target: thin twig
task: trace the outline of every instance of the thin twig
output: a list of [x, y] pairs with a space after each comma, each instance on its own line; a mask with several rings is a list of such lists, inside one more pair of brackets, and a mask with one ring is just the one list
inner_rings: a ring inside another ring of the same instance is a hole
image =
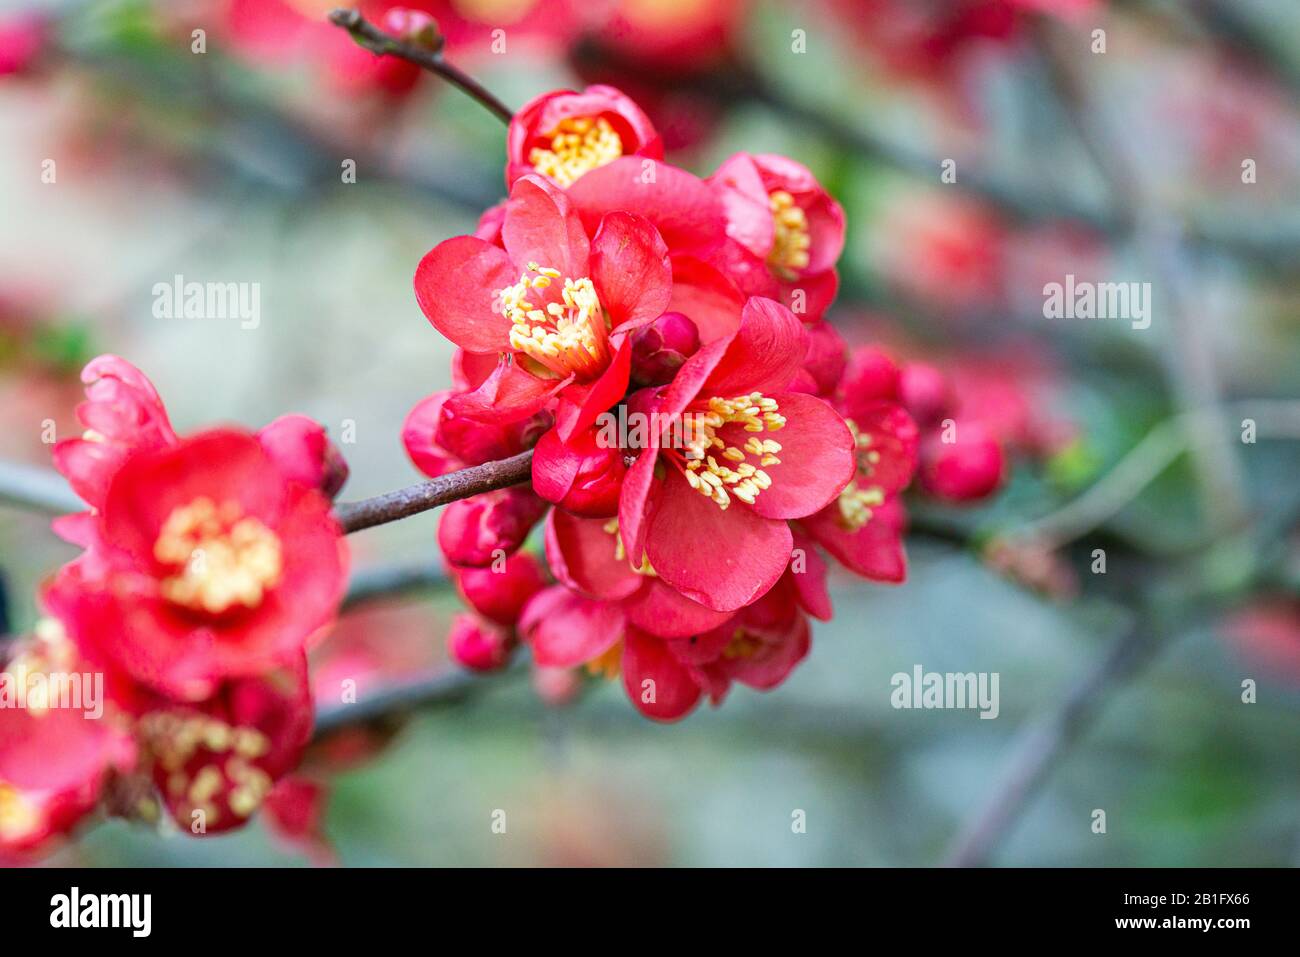
[[1088, 725], [1108, 692], [1120, 681], [1139, 669], [1161, 645], [1160, 637], [1146, 622], [1140, 622], [1113, 645], [1110, 651], [1092, 671], [1083, 676], [1066, 694], [1061, 704], [1039, 722], [1028, 726], [1020, 735], [1009, 770], [987, 805], [962, 829], [945, 860], [948, 866], [967, 867], [983, 865], [997, 844], [1008, 832], [1029, 800]]
[[339, 504], [335, 511], [340, 524], [347, 533], [394, 521], [475, 495], [523, 483], [530, 479], [533, 450], [528, 450], [509, 458], [466, 468], [431, 480], [359, 501]]
[[495, 115], [504, 123], [509, 123], [514, 112], [472, 77], [443, 59], [440, 50], [432, 50], [405, 42], [379, 29], [368, 21], [355, 9], [339, 8], [329, 14], [330, 22], [347, 31], [362, 47], [379, 56], [394, 56], [412, 63], [437, 75], [460, 89]]
[[54, 515], [68, 514], [85, 510], [87, 506], [71, 489], [64, 478], [55, 470], [12, 463], [0, 462], [0, 503]]

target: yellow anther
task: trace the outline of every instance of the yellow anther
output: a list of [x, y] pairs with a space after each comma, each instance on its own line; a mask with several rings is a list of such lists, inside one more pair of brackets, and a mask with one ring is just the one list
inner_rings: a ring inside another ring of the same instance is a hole
[[154, 546], [154, 554], [158, 561], [177, 568], [176, 573], [161, 582], [160, 592], [169, 602], [198, 611], [219, 615], [236, 606], [252, 609], [260, 605], [268, 591], [279, 583], [283, 569], [281, 545], [278, 537], [258, 519], [244, 516], [238, 503], [227, 501], [218, 506], [209, 498], [201, 497], [173, 510], [165, 521]]
[[792, 281], [798, 278], [799, 271], [807, 268], [810, 261], [811, 238], [806, 214], [796, 203], [790, 193], [778, 189], [769, 195], [769, 204], [773, 214], [775, 230], [773, 247], [767, 261], [770, 268], [783, 280]]
[[529, 162], [538, 172], [548, 177], [565, 189], [587, 172], [612, 162], [623, 155], [622, 139], [605, 118], [582, 117], [565, 119], [550, 133], [551, 143], [550, 149], [535, 147], [530, 151]]
[[[604, 371], [610, 358], [607, 341], [608, 323], [591, 280], [564, 278], [562, 288], [552, 290], [553, 281], [560, 278], [559, 270], [530, 263], [516, 284], [498, 291], [502, 314], [512, 322], [509, 339], [512, 348], [530, 357], [559, 376], [576, 374], [585, 380], [593, 379]], [[540, 304], [531, 299], [534, 291], [548, 298]]]

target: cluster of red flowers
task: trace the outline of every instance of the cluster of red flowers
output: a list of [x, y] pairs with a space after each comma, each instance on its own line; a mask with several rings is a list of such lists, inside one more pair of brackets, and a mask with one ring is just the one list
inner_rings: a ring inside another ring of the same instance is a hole
[[[414, 463], [430, 476], [534, 448], [531, 485], [481, 495], [448, 506], [439, 526], [439, 544], [475, 614], [457, 622], [451, 652], [471, 668], [499, 667], [518, 642], [529, 645], [537, 666], [619, 674], [635, 707], [654, 719], [680, 719], [705, 696], [719, 703], [734, 680], [762, 690], [778, 685], [809, 651], [809, 617], [829, 618], [824, 551], [861, 576], [894, 583], [904, 578], [902, 491], [916, 468], [919, 432], [894, 389], [846, 376], [846, 346], [822, 316], [834, 297], [845, 228], [842, 209], [804, 166], [782, 156], [736, 154], [705, 180], [663, 162], [661, 139], [639, 106], [614, 88], [597, 86], [543, 95], [518, 112], [508, 132], [507, 200], [485, 212], [475, 232], [439, 243], [420, 263], [414, 280], [418, 301], [431, 323], [458, 346], [451, 389], [427, 397], [408, 416], [402, 438]], [[540, 522], [552, 585], [537, 562], [518, 550]]]
[[[155, 817], [161, 805], [189, 833], [215, 833], [244, 824], [297, 762], [310, 737], [313, 709], [307, 681], [306, 649], [333, 621], [347, 581], [347, 550], [330, 505], [348, 470], [319, 424], [298, 415], [283, 416], [256, 433], [226, 426], [178, 438], [155, 388], [137, 369], [115, 356], [100, 356], [84, 369], [87, 399], [77, 410], [85, 434], [54, 446], [55, 464], [90, 509], [55, 521], [55, 531], [84, 551], [55, 575], [41, 595], [49, 615], [32, 638], [16, 641], [3, 656], [0, 693], [28, 695], [23, 707], [0, 708], [0, 854], [36, 848], [99, 806], [130, 817]], [[51, 696], [53, 687], [76, 690], [75, 698]]]

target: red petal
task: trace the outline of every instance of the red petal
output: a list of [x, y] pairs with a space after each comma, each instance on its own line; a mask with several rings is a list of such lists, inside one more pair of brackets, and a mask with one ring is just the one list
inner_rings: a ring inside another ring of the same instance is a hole
[[446, 408], [456, 415], [488, 423], [505, 423], [514, 422], [536, 414], [562, 389], [573, 381], [573, 376], [563, 379], [543, 379], [529, 373], [513, 362], [502, 362], [488, 379], [475, 391], [454, 396], [446, 402]]
[[633, 704], [646, 716], [663, 721], [677, 720], [691, 711], [699, 701], [701, 690], [686, 668], [681, 665], [670, 652], [665, 642], [629, 627], [625, 638], [622, 665], [624, 686]]
[[629, 624], [657, 637], [674, 639], [695, 636], [716, 628], [733, 614], [729, 611], [716, 611], [689, 599], [674, 589], [653, 578], [643, 578], [644, 585], [622, 603]]
[[756, 391], [770, 395], [784, 389], [798, 373], [806, 356], [808, 334], [802, 323], [785, 307], [771, 299], [752, 297], [745, 304], [739, 331], [701, 391], [710, 396], [730, 397]]
[[607, 600], [619, 600], [633, 594], [646, 579], [632, 570], [629, 562], [615, 559], [617, 542], [615, 535], [603, 530], [607, 520], [578, 518], [560, 509], [552, 509], [546, 525], [546, 553], [553, 572], [561, 582], [591, 598]]
[[570, 186], [567, 193], [589, 231], [594, 232], [605, 214], [618, 210], [634, 211], [652, 222], [670, 249], [706, 248], [725, 239], [725, 219], [720, 199], [706, 183], [688, 172], [649, 158], [624, 156], [604, 166], [591, 170]]
[[558, 584], [540, 592], [529, 601], [520, 619], [519, 630], [532, 648], [535, 662], [541, 667], [572, 667], [598, 657], [619, 641], [623, 631], [623, 615], [617, 604], [588, 599]]
[[515, 283], [519, 277], [507, 254], [499, 248], [471, 236], [459, 236], [442, 242], [423, 257], [416, 270], [414, 283], [417, 300], [424, 314], [439, 332], [460, 347], [474, 353], [491, 353], [509, 350], [509, 331], [512, 323], [498, 310], [496, 293]]
[[[790, 519], [812, 514], [834, 500], [853, 477], [857, 466], [853, 437], [843, 419], [825, 401], [803, 393], [778, 393], [773, 395], [787, 424], [776, 433], [763, 433], [781, 444], [780, 463], [762, 467], [773, 483], [756, 497], [753, 510], [766, 518]], [[719, 430], [718, 436], [730, 446], [741, 447], [754, 434], [746, 432], [740, 423], [731, 423]]]
[[738, 328], [746, 297], [729, 275], [699, 257], [675, 253], [672, 257], [673, 277], [672, 294], [668, 309], [687, 315], [697, 327], [701, 341], [708, 342], [733, 336]]
[[903, 546], [902, 528], [904, 519], [901, 506], [892, 498], [882, 506], [875, 508], [871, 519], [857, 531], [847, 531], [839, 524], [839, 506], [834, 503], [816, 514], [800, 520], [800, 525], [849, 570], [871, 580], [888, 583], [899, 583], [906, 579], [906, 558]]
[[561, 404], [556, 413], [556, 428], [562, 441], [569, 442], [575, 434], [591, 427], [599, 415], [617, 404], [627, 392], [632, 358], [632, 345], [630, 337], [620, 334], [610, 341], [616, 351], [610, 364], [596, 381], [585, 385], [571, 385], [563, 391]]
[[650, 562], [661, 579], [691, 599], [719, 611], [738, 609], [767, 591], [781, 577], [791, 555], [792, 536], [786, 522], [766, 519], [736, 500], [726, 511], [689, 486], [681, 475], [670, 472], [650, 526], [645, 546]]
[[589, 243], [581, 222], [563, 191], [538, 174], [528, 174], [517, 180], [511, 189], [503, 231], [504, 244], [518, 274], [531, 263], [556, 269], [565, 277], [577, 279], [589, 275]]
[[613, 332], [625, 331], [651, 322], [666, 310], [673, 288], [672, 268], [669, 262], [667, 247], [656, 229], [643, 217], [616, 210], [604, 216], [591, 245], [590, 274], [602, 305], [609, 313]]

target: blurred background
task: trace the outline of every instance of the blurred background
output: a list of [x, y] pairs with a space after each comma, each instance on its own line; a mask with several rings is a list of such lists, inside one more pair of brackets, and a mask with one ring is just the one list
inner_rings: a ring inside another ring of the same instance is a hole
[[[663, 727], [638, 717], [617, 683], [542, 688], [524, 665], [393, 726], [329, 740], [308, 760], [310, 839], [262, 826], [201, 842], [112, 821], [91, 829], [52, 859], [61, 864], [441, 865], [446, 864], [931, 865], [949, 860], [1024, 865], [1295, 865], [1300, 863], [1300, 412], [1300, 7], [1289, 0], [601, 0], [411, 0], [439, 20], [448, 57], [514, 107], [547, 90], [608, 81], [637, 98], [663, 133], [671, 161], [705, 176], [735, 150], [784, 153], [809, 166], [845, 207], [850, 231], [831, 320], [851, 345], [870, 343], [943, 370], [970, 414], [996, 424], [1014, 467], [998, 494], [961, 509], [916, 497], [908, 583], [897, 588], [835, 578], [836, 620], [815, 626], [812, 656], [773, 694], [738, 688], [724, 706]], [[325, 422], [352, 466], [346, 499], [376, 494], [417, 480], [398, 439], [403, 416], [418, 399], [449, 384], [450, 347], [421, 316], [410, 283], [419, 258], [503, 196], [504, 127], [468, 97], [402, 62], [375, 59], [323, 19], [334, 3], [311, 0], [107, 0], [0, 5], [0, 460], [48, 467], [50, 436], [72, 434], [80, 365], [99, 352], [119, 353], [152, 377], [181, 433], [223, 419], [257, 427], [290, 410]], [[447, 667], [443, 641], [457, 596], [436, 580], [435, 514], [357, 534], [351, 541], [358, 577], [412, 569], [423, 586], [354, 606], [320, 652], [316, 674], [362, 674], [365, 689]], [[0, 562], [13, 632], [33, 627], [35, 588], [75, 551], [48, 533], [48, 517], [0, 506]], [[893, 709], [890, 677], [920, 664], [928, 671], [1000, 673], [1000, 715]], [[1043, 285], [1076, 279], [1152, 283], [1152, 324], [1043, 318]], [[155, 318], [153, 286], [185, 279], [259, 284], [262, 321]], [[489, 827], [498, 808], [509, 816], [505, 836]], [[1093, 833], [1093, 810], [1106, 810], [1106, 833]], [[362, 5], [377, 20], [392, 4]]]

